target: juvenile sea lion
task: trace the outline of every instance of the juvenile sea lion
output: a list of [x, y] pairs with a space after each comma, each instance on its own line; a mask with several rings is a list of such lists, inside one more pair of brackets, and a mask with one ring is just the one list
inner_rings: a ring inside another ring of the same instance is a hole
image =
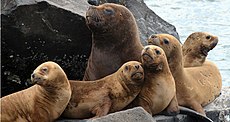
[[51, 122], [58, 118], [64, 110], [68, 103], [70, 99], [71, 95], [71, 89], [70, 84], [65, 73], [59, 65], [53, 62], [45, 62], [36, 68], [31, 76], [31, 80], [36, 84], [29, 88], [12, 94], [6, 96], [0, 99], [1, 105], [1, 122], [26, 122], [28, 121], [33, 122]]
[[139, 106], [143, 107], [146, 111], [152, 115], [158, 114], [167, 108], [167, 113], [176, 115], [175, 114], [179, 113], [178, 104], [176, 97], [176, 91], [175, 82], [170, 70], [168, 64], [166, 56], [164, 52], [160, 47], [153, 45], [149, 45], [144, 48], [141, 55], [141, 59], [145, 74], [145, 82], [140, 93], [139, 94], [135, 99], [133, 103], [136, 105], [134, 106]]
[[128, 105], [138, 94], [140, 91], [143, 84], [144, 78], [144, 71], [140, 63], [136, 61], [130, 61], [122, 65], [116, 72], [101, 79], [94, 81], [70, 81], [73, 90], [72, 91], [73, 93], [70, 101], [68, 105], [63, 114], [63, 117], [74, 118], [84, 119], [92, 117], [96, 118], [109, 114], [107, 113], [115, 112], [122, 109]]
[[179, 105], [191, 108], [200, 113], [204, 115], [205, 115], [205, 113], [202, 107], [213, 101], [220, 94], [222, 85], [222, 81], [220, 73], [216, 65], [213, 63], [209, 61], [204, 62], [203, 66], [197, 67], [192, 67], [184, 68], [184, 65], [182, 57], [182, 49], [181, 45], [177, 39], [171, 35], [167, 34], [155, 34], [157, 35], [152, 35], [149, 41], [152, 44], [156, 45], [160, 47], [164, 50], [168, 60], [169, 66], [175, 81], [176, 85], [176, 94]]
[[184, 68], [185, 67], [189, 67], [200, 66], [204, 63], [209, 51], [211, 50], [217, 45], [218, 41], [218, 37], [206, 32], [195, 32], [190, 35], [189, 36], [184, 43], [182, 47], [183, 55]]
[[126, 62], [131, 60], [136, 61], [140, 61], [140, 57], [141, 51], [143, 47], [140, 42], [139, 32], [137, 26], [136, 22], [131, 12], [125, 7], [121, 5], [111, 3], [107, 3], [99, 6], [90, 6], [86, 14], [86, 22], [89, 28], [92, 32], [92, 45], [91, 52], [83, 80], [96, 80], [106, 76], [113, 73], [118, 70], [118, 68]]

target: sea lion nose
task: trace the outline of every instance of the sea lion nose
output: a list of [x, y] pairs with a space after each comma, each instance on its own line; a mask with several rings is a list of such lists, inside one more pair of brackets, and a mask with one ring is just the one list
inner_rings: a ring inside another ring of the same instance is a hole
[[138, 69], [139, 69], [140, 66], [139, 65], [135, 65], [135, 68]]
[[155, 35], [151, 35], [150, 38], [154, 38], [153, 39], [158, 37]]
[[150, 48], [151, 47], [147, 47], [146, 49], [145, 47], [145, 51], [149, 50]]
[[30, 77], [35, 78], [35, 74], [34, 73], [30, 75], [32, 76]]

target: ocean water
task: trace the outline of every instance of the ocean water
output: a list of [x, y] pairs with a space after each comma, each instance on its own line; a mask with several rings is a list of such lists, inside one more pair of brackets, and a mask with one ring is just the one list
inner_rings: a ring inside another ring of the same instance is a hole
[[192, 33], [198, 31], [202, 31], [211, 33], [218, 36], [219, 40], [218, 45], [214, 49], [210, 51], [207, 58], [216, 64], [220, 70], [221, 75], [223, 80], [223, 86], [230, 86], [230, 0], [174, 0], [144, 0], [148, 7], [154, 11], [158, 15], [165, 20], [175, 26], [180, 37], [182, 44], [188, 36]]

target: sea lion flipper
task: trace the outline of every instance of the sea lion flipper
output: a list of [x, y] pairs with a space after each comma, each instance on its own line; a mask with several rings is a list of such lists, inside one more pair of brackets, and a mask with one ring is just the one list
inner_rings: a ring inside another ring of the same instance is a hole
[[96, 115], [92, 118], [98, 118], [102, 116], [104, 116], [108, 114], [111, 106], [112, 104], [112, 102], [110, 98], [109, 97], [105, 97], [103, 100], [103, 103], [94, 107], [92, 110], [92, 114], [94, 114]]
[[195, 101], [193, 102], [191, 102], [191, 108], [196, 111], [200, 113], [205, 116], [206, 116], [206, 115], [202, 106], [200, 105], [202, 104], [200, 104]]
[[173, 97], [173, 98], [166, 109], [167, 113], [167, 115], [175, 115], [179, 114], [179, 108], [176, 96]]

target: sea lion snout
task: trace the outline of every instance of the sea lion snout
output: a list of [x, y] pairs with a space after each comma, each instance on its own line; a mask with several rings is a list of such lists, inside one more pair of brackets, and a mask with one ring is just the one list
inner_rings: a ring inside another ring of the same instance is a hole
[[46, 79], [40, 74], [42, 73], [38, 74], [39, 73], [34, 73], [32, 74], [31, 75], [31, 80], [33, 84], [39, 84]]
[[154, 61], [154, 59], [151, 55], [150, 52], [151, 54], [151, 50], [149, 46], [146, 46], [142, 51], [142, 57], [141, 55], [142, 62], [148, 63], [147, 62], [149, 63]]
[[154, 34], [150, 36], [147, 40], [148, 45], [156, 45], [154, 44], [159, 43], [159, 39], [157, 35]]
[[135, 65], [135, 68], [138, 70], [140, 66], [139, 65]]
[[38, 83], [36, 84], [41, 84], [42, 82], [43, 81], [47, 79], [47, 75], [49, 71], [48, 72], [48, 67], [44, 66], [42, 66], [38, 68], [34, 70], [34, 71], [31, 75], [31, 80], [33, 84]]
[[142, 80], [144, 77], [144, 71], [143, 67], [142, 67], [140, 62], [133, 61], [129, 61], [131, 62], [126, 62], [128, 63], [124, 64], [125, 72], [126, 70], [129, 75], [126, 75], [133, 80]]
[[133, 73], [131, 77], [132, 77], [133, 80], [141, 80], [145, 77], [144, 76], [143, 72], [136, 72], [134, 73]]

